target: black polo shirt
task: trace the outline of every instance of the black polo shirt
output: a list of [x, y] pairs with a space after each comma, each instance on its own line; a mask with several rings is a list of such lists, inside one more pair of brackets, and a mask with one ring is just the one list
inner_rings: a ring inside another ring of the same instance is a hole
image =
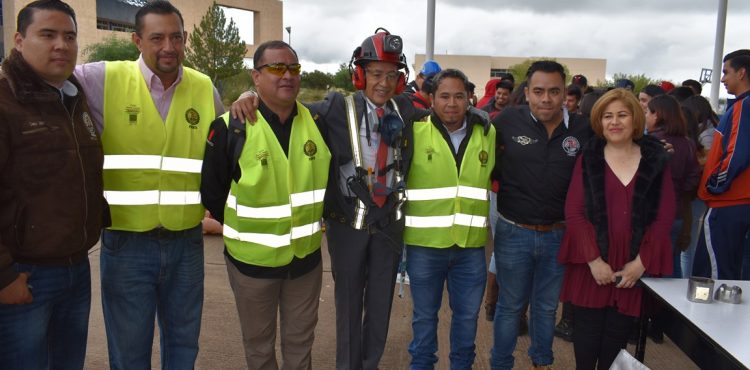
[[525, 224], [546, 225], [564, 220], [564, 206], [567, 192], [576, 158], [583, 146], [593, 134], [588, 118], [578, 115], [571, 115], [567, 127], [563, 121], [549, 138], [545, 126], [532, 117], [528, 106], [519, 106], [505, 108], [493, 121], [496, 129], [498, 143], [495, 176], [500, 182], [500, 189], [497, 202], [498, 210], [504, 217], [512, 221]]

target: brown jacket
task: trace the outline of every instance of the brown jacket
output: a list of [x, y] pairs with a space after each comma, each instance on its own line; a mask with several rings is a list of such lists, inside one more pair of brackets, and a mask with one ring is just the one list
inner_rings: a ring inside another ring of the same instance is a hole
[[13, 262], [43, 265], [67, 265], [81, 261], [87, 256], [87, 252], [98, 240], [103, 221], [108, 218], [108, 210], [103, 196], [102, 175], [103, 155], [100, 138], [93, 125], [82, 89], [71, 75], [70, 80], [79, 89], [76, 97], [66, 97], [64, 103], [58, 90], [41, 80], [15, 49], [3, 63], [0, 78], [0, 290], [17, 278]]

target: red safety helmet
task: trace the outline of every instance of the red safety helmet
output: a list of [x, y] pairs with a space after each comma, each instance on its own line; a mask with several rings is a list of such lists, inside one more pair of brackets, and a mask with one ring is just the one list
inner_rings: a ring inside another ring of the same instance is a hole
[[403, 49], [403, 43], [400, 36], [390, 34], [390, 32], [383, 28], [377, 28], [374, 35], [366, 38], [359, 47], [355, 49], [352, 55], [349, 66], [353, 84], [356, 89], [361, 90], [365, 88], [366, 83], [363, 66], [367, 63], [373, 61], [392, 63], [398, 66], [399, 69], [406, 69], [406, 76], [402, 73], [397, 84], [396, 94], [400, 94], [404, 90], [409, 71], [405, 56], [402, 51]]
[[400, 68], [407, 68], [405, 55], [402, 53], [403, 45], [401, 37], [396, 35], [391, 35], [388, 31], [383, 28], [378, 28], [372, 36], [368, 37], [362, 42], [361, 46], [355, 49], [352, 58], [354, 65], [361, 65], [367, 62], [374, 61], [388, 62], [396, 64]]

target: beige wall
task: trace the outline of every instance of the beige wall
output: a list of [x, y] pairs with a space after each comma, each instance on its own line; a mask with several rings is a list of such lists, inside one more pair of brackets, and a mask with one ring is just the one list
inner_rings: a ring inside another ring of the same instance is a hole
[[[256, 45], [268, 40], [281, 40], [283, 36], [282, 13], [283, 8], [281, 0], [217, 0], [218, 5], [247, 10], [255, 12], [254, 19], [254, 39], [255, 45], [247, 45], [247, 51], [246, 56], [252, 57]], [[99, 42], [112, 35], [123, 38], [130, 39], [131, 33], [100, 30], [96, 28], [96, 0], [65, 0], [75, 11], [78, 24], [79, 62], [83, 62], [85, 58], [82, 54], [86, 46]], [[214, 0], [175, 0], [173, 2], [183, 15], [186, 31], [189, 33], [193, 31], [195, 25], [199, 24], [202, 17]], [[17, 12], [31, 0], [2, 0], [3, 10], [3, 22], [5, 49], [6, 55], [13, 46], [13, 37], [16, 27]]]
[[[548, 58], [552, 58], [567, 66], [571, 75], [582, 74], [587, 77], [590, 85], [596, 85], [598, 80], [602, 82], [605, 80], [606, 65], [606, 59], [572, 58], [542, 57], [504, 57], [482, 56], [456, 55], [435, 55], [435, 60], [440, 64], [442, 68], [455, 68], [464, 72], [467, 76], [476, 86], [475, 93], [481, 97], [484, 92], [484, 86], [490, 79], [490, 71], [493, 69], [506, 69], [511, 66], [522, 62], [530, 58], [535, 59]], [[412, 79], [420, 69], [425, 60], [425, 54], [416, 54], [412, 68]]]

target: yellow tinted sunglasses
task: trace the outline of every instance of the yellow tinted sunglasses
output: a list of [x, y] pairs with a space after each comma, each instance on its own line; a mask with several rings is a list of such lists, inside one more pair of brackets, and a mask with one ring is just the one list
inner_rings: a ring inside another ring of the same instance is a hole
[[291, 76], [296, 76], [300, 75], [301, 71], [301, 65], [298, 63], [291, 64], [279, 63], [269, 63], [255, 68], [259, 71], [264, 68], [265, 68], [271, 73], [277, 76], [282, 77], [288, 70]]

